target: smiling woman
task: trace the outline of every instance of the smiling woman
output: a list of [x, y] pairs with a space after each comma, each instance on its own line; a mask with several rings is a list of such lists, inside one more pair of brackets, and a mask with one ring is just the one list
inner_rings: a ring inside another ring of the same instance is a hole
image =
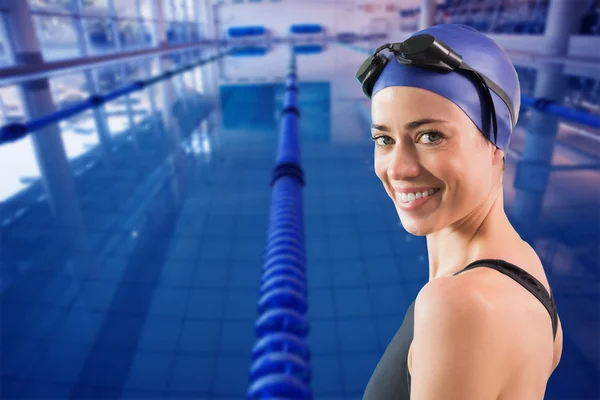
[[[437, 94], [420, 88], [394, 86], [378, 92], [373, 100], [372, 115], [377, 127], [372, 130], [375, 141], [375, 170], [391, 199], [395, 201], [402, 224], [409, 232], [421, 236], [438, 230], [473, 210], [493, 189], [499, 189], [503, 152], [488, 141], [485, 147], [481, 146], [481, 133], [468, 117], [456, 104]], [[398, 200], [399, 194], [419, 191], [422, 186], [425, 190], [437, 188], [442, 189], [433, 201], [422, 202], [422, 207], [403, 208], [403, 202]], [[444, 208], [441, 203], [441, 196], [445, 196]], [[484, 184], [496, 183], [495, 188]], [[403, 213], [402, 210], [411, 210], [410, 214]]]
[[[390, 343], [374, 372], [364, 394], [365, 399], [459, 400], [543, 399], [547, 380], [559, 361], [562, 347], [562, 333], [553, 297], [539, 258], [511, 225], [504, 210], [502, 181], [504, 157], [520, 108], [520, 92], [517, 74], [508, 56], [496, 43], [474, 29], [463, 25], [437, 25], [412, 35], [406, 42], [384, 45], [362, 65], [357, 75], [366, 95], [372, 98], [372, 137], [375, 155], [375, 171], [396, 209], [403, 227], [413, 235], [426, 236], [429, 260], [429, 280], [409, 307], [402, 325]], [[387, 58], [378, 52], [384, 49], [392, 52]]]

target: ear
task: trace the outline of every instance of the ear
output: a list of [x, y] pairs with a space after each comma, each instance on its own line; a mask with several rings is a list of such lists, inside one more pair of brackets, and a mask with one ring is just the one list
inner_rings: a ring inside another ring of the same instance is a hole
[[503, 163], [502, 162], [502, 160], [505, 156], [505, 155], [504, 151], [496, 147], [495, 146], [493, 157], [493, 163], [494, 165]]
[[499, 179], [498, 179], [500, 187], [502, 187], [503, 183], [503, 179], [504, 173], [505, 168], [503, 164], [504, 156], [504, 151], [496, 147], [494, 151], [493, 158], [493, 163], [491, 164], [495, 165], [499, 164], [499, 168], [500, 172], [499, 175]]

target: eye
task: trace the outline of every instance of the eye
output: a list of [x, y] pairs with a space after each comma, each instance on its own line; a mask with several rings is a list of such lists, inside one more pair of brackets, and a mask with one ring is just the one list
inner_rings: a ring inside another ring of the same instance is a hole
[[[372, 137], [371, 140], [375, 141], [376, 145], [379, 146], [383, 146], [388, 145], [393, 143], [393, 139], [392, 138], [388, 136], [383, 135], [381, 136]], [[386, 141], [387, 139], [387, 143]]]
[[429, 142], [425, 142], [424, 144], [433, 146], [439, 144], [444, 137], [444, 136], [441, 132], [433, 130], [431, 130], [423, 133], [419, 138], [419, 140], [424, 137], [428, 137]]

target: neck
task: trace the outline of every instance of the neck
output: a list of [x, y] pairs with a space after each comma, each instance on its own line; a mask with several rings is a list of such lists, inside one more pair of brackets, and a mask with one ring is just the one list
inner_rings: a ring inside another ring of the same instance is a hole
[[472, 262], [484, 258], [500, 258], [498, 249], [506, 245], [523, 241], [510, 223], [505, 213], [503, 203], [503, 193], [501, 189], [491, 195], [485, 203], [466, 217], [443, 229], [427, 236], [427, 243], [429, 262], [429, 280], [450, 276], [463, 269]]

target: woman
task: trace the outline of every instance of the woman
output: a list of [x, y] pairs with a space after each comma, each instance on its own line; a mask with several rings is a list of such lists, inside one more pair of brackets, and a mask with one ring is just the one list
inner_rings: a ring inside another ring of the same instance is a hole
[[[504, 211], [502, 182], [504, 155], [519, 112], [520, 92], [517, 74], [508, 56], [495, 42], [469, 26], [443, 23], [416, 33], [412, 37], [427, 34], [448, 46], [462, 58], [464, 68], [444, 71], [412, 65], [405, 44], [398, 44], [382, 64], [384, 68], [375, 74], [361, 67], [358, 75], [366, 94], [372, 98], [372, 135], [375, 142], [375, 171], [396, 208], [403, 227], [410, 233], [428, 238], [429, 279], [407, 311], [402, 325], [386, 349], [367, 386], [363, 399], [462, 400], [543, 400], [548, 379], [560, 360], [562, 348], [562, 329], [545, 272], [538, 256], [512, 227]], [[445, 62], [452, 65], [452, 57]]]

